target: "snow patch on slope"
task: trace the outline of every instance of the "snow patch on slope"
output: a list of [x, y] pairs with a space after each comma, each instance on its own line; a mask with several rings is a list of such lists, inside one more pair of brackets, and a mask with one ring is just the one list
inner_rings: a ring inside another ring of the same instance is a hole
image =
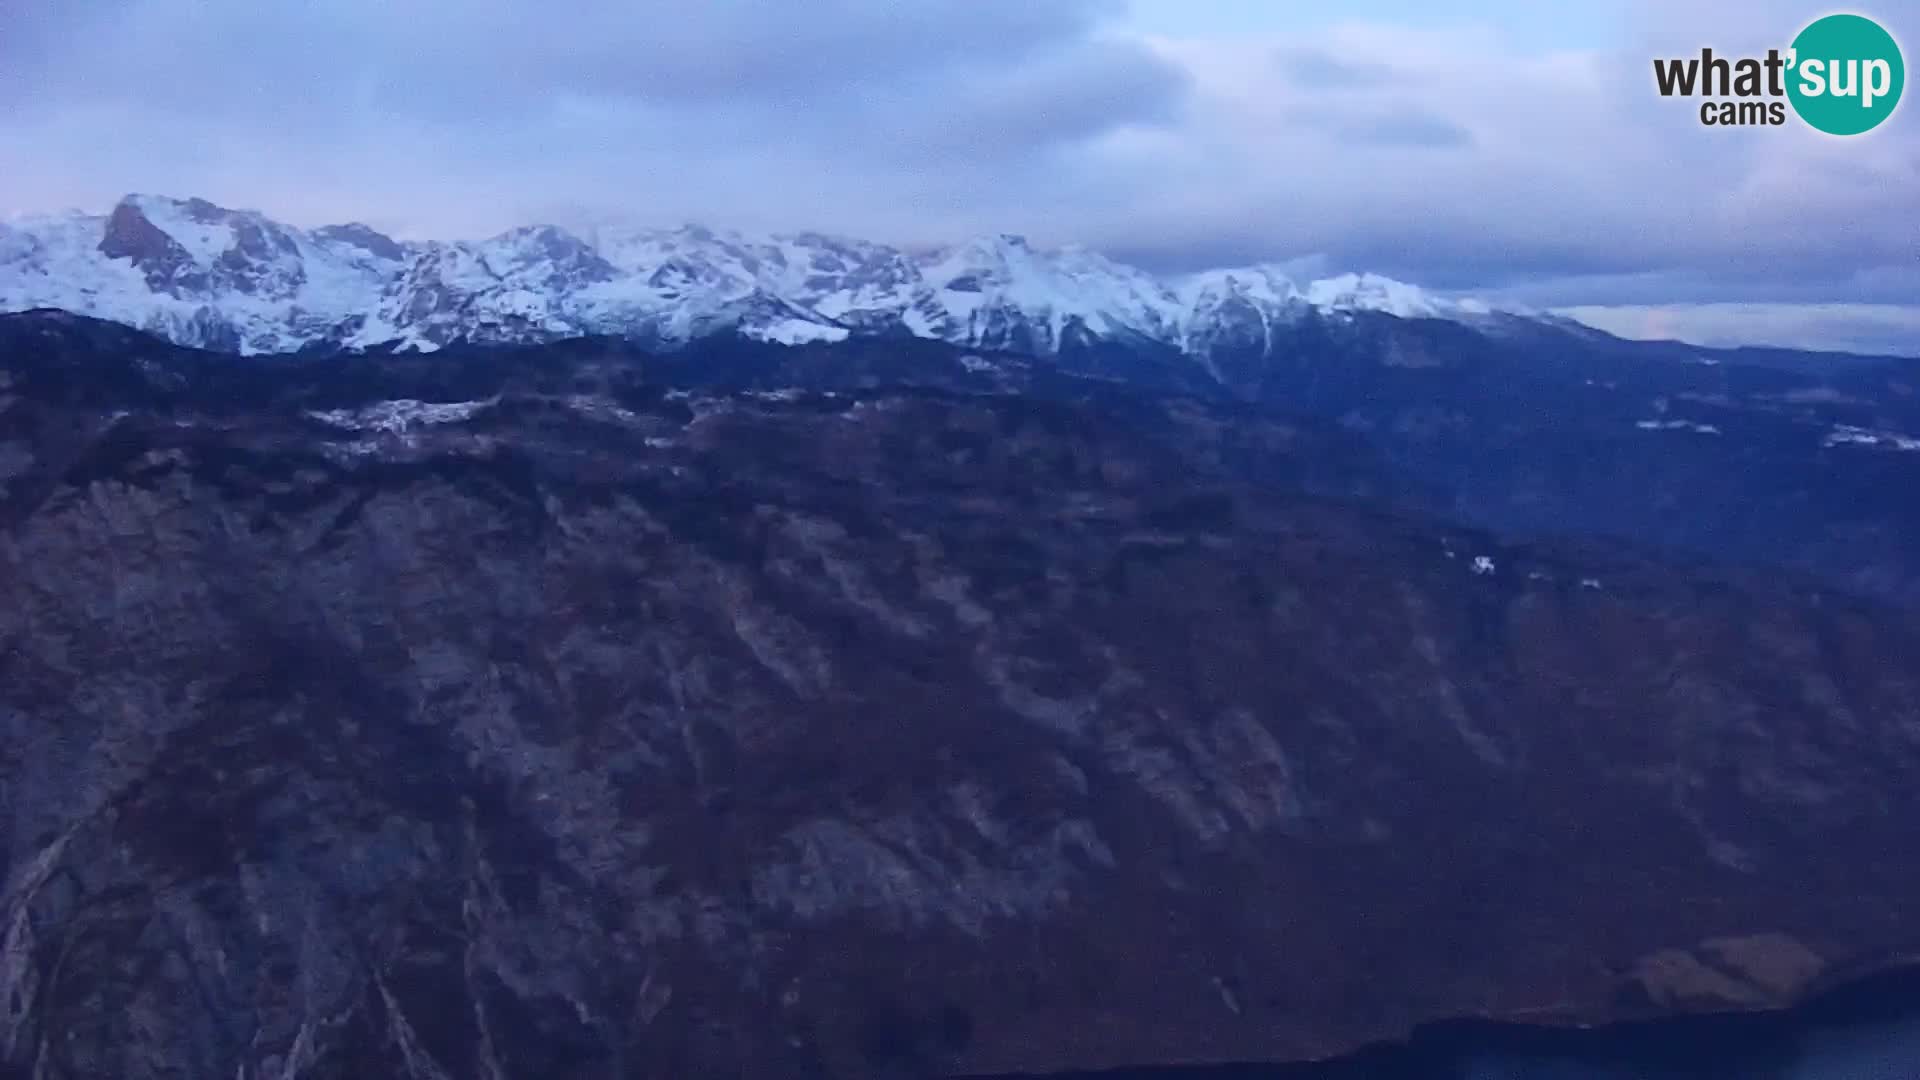
[[1643, 430], [1657, 430], [1688, 431], [1696, 434], [1721, 435], [1721, 429], [1714, 425], [1681, 420], [1644, 420], [1636, 422], [1636, 427]]
[[376, 403], [356, 409], [323, 410], [309, 411], [307, 416], [343, 430], [375, 431], [391, 433], [405, 433], [414, 427], [461, 422], [498, 403], [496, 397], [485, 400], [447, 403], [434, 403], [411, 399], [395, 399]]
[[1844, 445], [1858, 445], [1898, 451], [1920, 451], [1920, 438], [1893, 432], [1879, 431], [1848, 425], [1842, 425], [1834, 427], [1823, 441], [1823, 445], [1829, 448]]

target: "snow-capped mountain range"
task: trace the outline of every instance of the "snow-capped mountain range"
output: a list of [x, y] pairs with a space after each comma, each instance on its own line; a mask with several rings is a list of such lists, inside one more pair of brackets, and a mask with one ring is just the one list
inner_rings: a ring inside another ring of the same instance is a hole
[[1017, 236], [994, 236], [943, 249], [914, 251], [811, 233], [754, 237], [691, 226], [674, 229], [603, 229], [586, 238], [552, 226], [528, 226], [476, 243], [401, 243], [359, 223], [306, 230], [198, 200], [133, 194], [104, 215], [72, 213], [0, 223], [0, 312], [52, 307], [133, 325], [182, 344], [248, 353], [289, 352], [313, 345], [434, 349], [457, 340], [519, 342], [606, 333], [667, 345], [726, 330], [784, 343], [842, 339], [852, 334], [906, 333], [972, 347], [1050, 354], [1075, 341], [1156, 344], [1203, 356], [1222, 343], [1249, 345], [1310, 314], [1365, 311], [1472, 322], [1498, 317], [1487, 304], [1444, 296], [1370, 273], [1301, 281], [1273, 264], [1162, 278], [1079, 248], [1040, 251]]

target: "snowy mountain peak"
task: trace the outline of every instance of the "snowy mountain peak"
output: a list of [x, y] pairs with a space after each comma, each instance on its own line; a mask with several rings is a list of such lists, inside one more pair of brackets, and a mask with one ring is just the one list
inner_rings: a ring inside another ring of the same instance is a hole
[[1302, 282], [1277, 263], [1164, 278], [1080, 247], [1041, 249], [1019, 234], [992, 234], [942, 248], [911, 250], [813, 232], [758, 237], [692, 223], [671, 229], [600, 227], [580, 234], [552, 225], [527, 225], [479, 242], [403, 243], [359, 222], [304, 230], [198, 199], [130, 194], [105, 214], [49, 215], [0, 224], [0, 311], [55, 307], [127, 323], [186, 344], [247, 352], [289, 351], [316, 344], [436, 348], [456, 340], [535, 341], [589, 333], [621, 335], [665, 346], [725, 330], [774, 341], [836, 340], [852, 333], [909, 333], [972, 347], [1047, 353], [1098, 341], [1159, 345], [1205, 358], [1220, 349], [1271, 347], [1275, 327], [1316, 315], [1378, 312], [1402, 318], [1474, 320], [1493, 310], [1374, 274], [1352, 273]]
[[516, 228], [486, 243], [482, 256], [494, 273], [504, 278], [516, 277], [545, 291], [556, 292], [578, 288], [587, 284], [610, 281], [618, 276], [618, 271], [584, 240], [556, 226], [542, 225]]
[[109, 259], [125, 259], [132, 266], [141, 271], [149, 288], [179, 297], [182, 289], [205, 285], [192, 256], [180, 242], [153, 222], [139, 201], [131, 196], [116, 206], [107, 219], [97, 250]]
[[1447, 318], [1459, 313], [1458, 305], [1412, 285], [1379, 275], [1348, 273], [1308, 283], [1303, 292], [1307, 302], [1323, 311], [1378, 311], [1404, 318]]
[[1179, 283], [1178, 290], [1188, 303], [1217, 302], [1230, 298], [1239, 298], [1270, 305], [1284, 305], [1304, 300], [1303, 294], [1293, 278], [1275, 266], [1257, 265], [1249, 267], [1205, 271], [1188, 277]]
[[408, 257], [408, 250], [393, 239], [364, 224], [355, 222], [342, 225], [325, 226], [313, 231], [313, 239], [323, 244], [346, 245], [358, 249], [370, 258], [391, 262], [400, 262]]

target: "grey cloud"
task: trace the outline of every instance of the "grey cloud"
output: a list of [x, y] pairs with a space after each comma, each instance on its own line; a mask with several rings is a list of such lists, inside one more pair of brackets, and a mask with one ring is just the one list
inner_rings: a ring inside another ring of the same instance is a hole
[[1361, 143], [1436, 148], [1454, 148], [1470, 146], [1474, 140], [1471, 132], [1461, 124], [1430, 112], [1414, 108], [1403, 108], [1348, 120], [1339, 125], [1340, 134]]
[[[303, 216], [351, 199], [324, 197], [332, 176], [373, 204], [355, 216], [411, 212], [427, 230], [500, 228], [514, 207], [573, 202], [735, 221], [747, 216], [783, 214], [787, 225], [828, 224], [840, 201], [859, 206], [953, 204], [939, 192], [965, 179], [977, 198], [1025, 178], [1049, 154], [1129, 125], [1166, 123], [1178, 115], [1187, 80], [1175, 65], [1100, 28], [1120, 9], [1114, 0], [926, 0], [825, 0], [811, 3], [589, 4], [581, 0], [436, 0], [263, 4], [253, 0], [27, 0], [15, 17], [36, 47], [0, 79], [0, 153], [28, 152], [46, 164], [12, 184], [0, 177], [0, 211], [57, 197], [98, 204], [129, 188], [188, 191]], [[819, 193], [810, 207], [795, 206], [805, 191]], [[301, 193], [276, 204], [276, 189]]]
[[1668, 270], [1616, 273], [1560, 275], [1531, 281], [1516, 278], [1491, 290], [1498, 296], [1534, 306], [1551, 307], [1582, 304], [1643, 307], [1670, 304], [1677, 298], [1699, 303], [1756, 303], [1779, 304], [1806, 302], [1887, 305], [1912, 305], [1920, 301], [1920, 265], [1834, 266], [1784, 275], [1777, 268], [1753, 267], [1738, 271]]
[[1088, 41], [1063, 45], [1022, 65], [972, 71], [964, 80], [891, 87], [885, 93], [862, 95], [831, 107], [780, 117], [777, 127], [788, 136], [798, 133], [838, 155], [908, 166], [931, 162], [948, 169], [1016, 168], [1009, 160], [1034, 151], [1062, 147], [1128, 125], [1165, 125], [1177, 119], [1188, 84], [1185, 73], [1137, 45], [1123, 42]]
[[1552, 211], [1508, 203], [1508, 218], [1492, 220], [1401, 203], [1398, 218], [1383, 212], [1345, 219], [1324, 199], [1309, 209], [1294, 203], [1267, 206], [1230, 220], [1188, 220], [1114, 235], [1112, 244], [1124, 258], [1167, 271], [1262, 261], [1276, 251], [1316, 251], [1335, 270], [1368, 269], [1438, 289], [1464, 291], [1541, 307], [1576, 304], [1652, 304], [1676, 302], [1846, 302], [1902, 304], [1920, 303], [1920, 269], [1900, 243], [1911, 231], [1857, 252], [1829, 248], [1817, 232], [1778, 237], [1758, 253], [1747, 241], [1622, 228], [1609, 238], [1604, 218], [1576, 236], [1552, 240], [1538, 217]]
[[1048, 62], [1023, 68], [967, 92], [952, 122], [982, 138], [1036, 143], [1078, 138], [1102, 132], [1118, 122], [1161, 123], [1173, 121], [1188, 83], [1185, 74], [1136, 46], [1109, 43], [1088, 46], [1059, 55]]
[[596, 4], [567, 0], [537, 5], [521, 0], [331, 0], [327, 3], [263, 4], [253, 0], [83, 0], [69, 7], [28, 0], [24, 19], [43, 48], [20, 58], [12, 83], [0, 85], [0, 102], [25, 115], [137, 109], [183, 125], [215, 119], [273, 145], [297, 131], [304, 140], [356, 140], [380, 130], [461, 143], [460, 152], [524, 153], [529, 140], [592, 139], [594, 132], [549, 130], [583, 114], [597, 114], [609, 134], [646, 140], [665, 153], [692, 139], [752, 146], [805, 136], [845, 153], [964, 141], [983, 152], [1099, 133], [1112, 125], [1171, 117], [1184, 84], [1180, 72], [1135, 43], [1096, 38], [1100, 19], [1118, 10], [1112, 0], [924, 0], [822, 0], [806, 3]]
[[817, 0], [807, 3], [588, 3], [583, 0], [424, 0], [402, 4], [371, 0], [281, 4], [244, 0], [83, 0], [70, 6], [27, 0], [21, 21], [35, 30], [0, 90], [0, 103], [20, 108], [138, 103], [145, 108], [328, 130], [397, 122], [484, 127], [539, 118], [562, 98], [735, 117], [749, 109], [771, 114], [831, 111], [880, 100], [937, 101], [941, 90], [960, 97], [976, 81], [994, 82], [1082, 47], [1111, 2], [1072, 0], [1037, 4], [1012, 0]]
[[1274, 56], [1276, 65], [1294, 84], [1311, 87], [1332, 88], [1375, 86], [1392, 80], [1392, 70], [1385, 65], [1339, 58], [1324, 50], [1297, 46], [1279, 49]]
[[1562, 309], [1561, 313], [1622, 337], [1673, 340], [1708, 346], [1769, 345], [1871, 354], [1920, 357], [1920, 307], [1866, 304], [1710, 303], [1690, 305], [1581, 306]]

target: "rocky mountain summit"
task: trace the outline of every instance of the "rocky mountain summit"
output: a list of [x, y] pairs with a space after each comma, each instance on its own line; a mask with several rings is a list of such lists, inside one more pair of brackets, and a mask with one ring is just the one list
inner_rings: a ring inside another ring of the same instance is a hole
[[479, 243], [400, 243], [360, 223], [306, 230], [195, 199], [130, 194], [104, 216], [73, 213], [0, 224], [0, 311], [58, 308], [141, 327], [177, 343], [245, 353], [287, 352], [316, 347], [397, 345], [427, 351], [455, 342], [536, 342], [583, 335], [617, 335], [658, 347], [720, 332], [791, 343], [876, 334], [919, 336], [970, 347], [1048, 353], [1096, 342], [1209, 355], [1216, 342], [1263, 340], [1307, 314], [1363, 311], [1497, 323], [1500, 319], [1484, 304], [1454, 300], [1369, 273], [1301, 281], [1276, 264], [1161, 278], [1082, 249], [1042, 251], [1016, 236], [994, 236], [936, 250], [914, 251], [811, 233], [756, 237], [689, 226], [677, 229], [604, 228], [585, 238], [551, 225], [517, 228]]
[[[1129, 380], [926, 340], [866, 337], [787, 348], [726, 337], [663, 352], [611, 338], [427, 354], [241, 358], [180, 348], [107, 322], [45, 312], [0, 321], [0, 1071], [36, 1078], [915, 1076], [1330, 1055], [1445, 1017], [1572, 1022], [1776, 1004], [1912, 955], [1912, 823], [1920, 812], [1920, 614], [1897, 593], [1749, 558], [1686, 556], [1652, 526], [1539, 535], [1459, 476], [1460, 461], [1506, 454], [1604, 491], [1555, 457], [1590, 434], [1712, 448], [1666, 481], [1678, 515], [1735, 461], [1891, 470], [1913, 459], [1893, 444], [1823, 441], [1842, 422], [1877, 438], [1901, 420], [1896, 371], [1869, 365], [1813, 376], [1757, 355], [1736, 371], [1643, 356], [1586, 398], [1578, 374], [1513, 387], [1497, 353], [1457, 351], [1443, 329], [1384, 316], [1338, 323], [1379, 347], [1335, 379], [1306, 352], [1263, 376], [1309, 389], [1292, 409], [1187, 384], [1188, 367], [1132, 367]], [[621, 258], [528, 234], [526, 273], [587, 278]], [[144, 280], [190, 291], [196, 268], [131, 224], [122, 237]], [[327, 275], [379, 264], [378, 240], [339, 232]], [[1482, 383], [1543, 404], [1548, 418], [1461, 404]], [[1344, 409], [1352, 395], [1406, 378], [1429, 393]], [[311, 276], [238, 274], [259, 292], [312, 289]], [[1900, 522], [1886, 501], [1860, 511], [1876, 545]], [[1585, 424], [1557, 444], [1541, 433], [1576, 400]]]

